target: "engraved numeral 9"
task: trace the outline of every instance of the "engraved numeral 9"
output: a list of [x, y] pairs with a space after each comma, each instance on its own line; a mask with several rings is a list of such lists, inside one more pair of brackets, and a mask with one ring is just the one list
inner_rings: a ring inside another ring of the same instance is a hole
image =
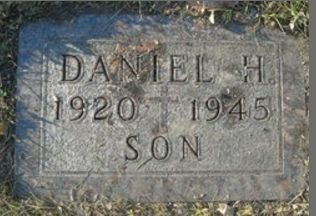
[[222, 106], [220, 101], [216, 97], [213, 97], [209, 98], [206, 102], [206, 108], [212, 113], [214, 113], [214, 115], [209, 119], [206, 120], [210, 122], [213, 121], [214, 121], [219, 117], [222, 110]]
[[[208, 111], [212, 114], [210, 118], [207, 118], [206, 121], [211, 122], [216, 120], [219, 118], [220, 114], [222, 111], [222, 104], [220, 100], [218, 98], [214, 97], [210, 97], [205, 103], [205, 106]], [[200, 112], [199, 103], [198, 99], [195, 99], [192, 103], [192, 111], [193, 115], [192, 120], [195, 121], [199, 120], [200, 116], [199, 114]]]
[[84, 118], [85, 112], [85, 106], [86, 106], [84, 101], [81, 97], [77, 96], [73, 98], [70, 101], [70, 105], [71, 109], [76, 110], [74, 111], [78, 111], [78, 113], [75, 117], [70, 120], [71, 121], [79, 121], [83, 116]]

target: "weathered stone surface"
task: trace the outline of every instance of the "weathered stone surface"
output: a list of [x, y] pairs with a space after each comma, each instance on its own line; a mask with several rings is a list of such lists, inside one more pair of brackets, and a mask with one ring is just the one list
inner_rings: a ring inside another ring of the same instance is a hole
[[75, 200], [107, 197], [111, 199], [121, 198], [148, 201], [236, 200], [287, 199], [294, 195], [303, 185], [302, 173], [303, 167], [299, 157], [299, 138], [305, 122], [304, 88], [300, 62], [294, 43], [290, 38], [263, 30], [257, 33], [235, 26], [230, 29], [215, 27], [206, 27], [192, 20], [172, 20], [158, 17], [122, 16], [85, 16], [68, 23], [52, 23], [40, 22], [28, 25], [20, 33], [17, 105], [17, 139], [15, 146], [17, 195], [22, 196], [32, 193], [42, 196], [54, 196], [58, 198]]

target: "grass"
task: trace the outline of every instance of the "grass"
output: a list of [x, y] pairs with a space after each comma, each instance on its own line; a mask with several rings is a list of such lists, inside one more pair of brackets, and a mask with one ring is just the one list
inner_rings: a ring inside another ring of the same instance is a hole
[[309, 3], [306, 1], [292, 1], [290, 2], [284, 1], [280, 2], [263, 2], [261, 6], [263, 12], [261, 16], [265, 25], [272, 26], [272, 27], [276, 25], [283, 31], [291, 31], [296, 34], [300, 34], [304, 36], [304, 37], [308, 37], [309, 33]]
[[[40, 200], [33, 196], [28, 199], [18, 200], [13, 196], [12, 177], [13, 163], [12, 156], [14, 135], [13, 131], [15, 118], [15, 73], [17, 65], [17, 45], [19, 28], [22, 24], [36, 20], [57, 17], [62, 20], [81, 12], [96, 12], [101, 13], [105, 11], [124, 12], [133, 12], [141, 15], [150, 14], [160, 14], [175, 17], [183, 15], [193, 16], [204, 21], [208, 25], [226, 24], [232, 22], [242, 23], [257, 28], [262, 25], [274, 28], [300, 38], [304, 38], [305, 47], [303, 57], [309, 57], [308, 51], [309, 25], [309, 1], [266, 1], [240, 2], [229, 5], [213, 5], [208, 2], [197, 1], [193, 2], [175, 2], [131, 1], [129, 2], [66, 2], [62, 3], [52, 2], [0, 2], [0, 71], [3, 84], [0, 88], [0, 108], [2, 115], [2, 121], [0, 131], [2, 135], [0, 145], [0, 215], [81, 215], [127, 215], [131, 216], [138, 215], [194, 215], [198, 216], [209, 215], [230, 215], [233, 211], [237, 216], [266, 215], [309, 215], [309, 175], [308, 130], [303, 138], [303, 148], [306, 154], [304, 158], [306, 170], [306, 175], [302, 177], [306, 180], [306, 187], [290, 202], [275, 201], [271, 202], [237, 202], [221, 203], [217, 202], [205, 203], [167, 203], [145, 204], [132, 203], [122, 200], [118, 200], [114, 202], [80, 203], [60, 202], [53, 200]], [[308, 97], [308, 80], [306, 86]], [[307, 78], [309, 72], [306, 66]]]

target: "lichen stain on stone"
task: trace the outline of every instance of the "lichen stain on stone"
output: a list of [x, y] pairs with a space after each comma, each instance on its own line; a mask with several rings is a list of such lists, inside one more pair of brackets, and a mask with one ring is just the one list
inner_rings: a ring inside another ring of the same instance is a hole
[[94, 190], [85, 186], [80, 187], [82, 188], [76, 189], [72, 189], [70, 192], [70, 199], [73, 201], [78, 201], [91, 203], [96, 201], [100, 198], [99, 197], [98, 193]]
[[118, 183], [119, 177], [119, 176], [115, 174], [116, 175], [111, 176], [110, 179], [112, 183]]
[[241, 75], [239, 71], [240, 69], [239, 65], [235, 64], [230, 64], [226, 66], [222, 69], [225, 71], [231, 74], [236, 75], [234, 74]]
[[[133, 44], [133, 41], [129, 41], [125, 43], [121, 43], [117, 44], [115, 52], [115, 54], [121, 55], [125, 54], [131, 54], [135, 55], [136, 54], [141, 55], [139, 54], [144, 54], [157, 51], [159, 49], [160, 45], [159, 41], [157, 40], [144, 40]], [[131, 43], [128, 42], [130, 42], [134, 45], [128, 45]]]
[[298, 167], [299, 163], [300, 163], [300, 159], [296, 156], [292, 158], [291, 161], [291, 165], [294, 167]]
[[[149, 59], [152, 58], [154, 53], [158, 52], [161, 46], [158, 40], [145, 40], [140, 42], [135, 43], [131, 43], [131, 45], [125, 43], [121, 43], [117, 44], [114, 51], [107, 59], [110, 63], [111, 70], [116, 71], [120, 71], [122, 66], [122, 59], [123, 57], [128, 60], [131, 61], [131, 65], [136, 68], [137, 72], [137, 81], [143, 83], [147, 81], [151, 71], [152, 71], [153, 67], [149, 62], [153, 62]], [[137, 68], [136, 64], [140, 63], [134, 61], [142, 61], [142, 64], [140, 68]], [[124, 77], [128, 80], [134, 78]]]
[[137, 82], [133, 81], [134, 82], [130, 82], [124, 85], [124, 89], [125, 89], [129, 92], [130, 92], [132, 97], [134, 98], [139, 102], [143, 101], [145, 95], [145, 91], [144, 90]]
[[137, 46], [136, 47], [136, 51], [139, 52], [147, 52], [145, 53], [157, 51], [159, 47], [159, 41], [157, 40], [149, 40], [151, 41], [146, 41], [141, 44]]
[[281, 190], [281, 191], [288, 192], [290, 190], [290, 186], [288, 182], [289, 181], [284, 181], [280, 182], [279, 186]]
[[226, 88], [221, 91], [220, 96], [221, 99], [224, 104], [223, 104], [226, 108], [228, 107], [224, 105], [226, 105], [234, 102], [238, 99], [244, 95], [244, 90], [241, 88], [237, 86], [235, 87], [230, 87]]

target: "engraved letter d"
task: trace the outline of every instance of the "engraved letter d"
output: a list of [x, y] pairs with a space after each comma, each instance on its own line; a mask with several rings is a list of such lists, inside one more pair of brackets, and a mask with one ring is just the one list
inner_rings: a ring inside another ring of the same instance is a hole
[[80, 77], [82, 68], [82, 64], [80, 58], [76, 56], [72, 55], [63, 55], [63, 70], [62, 81], [68, 81], [72, 82], [77, 80]]

